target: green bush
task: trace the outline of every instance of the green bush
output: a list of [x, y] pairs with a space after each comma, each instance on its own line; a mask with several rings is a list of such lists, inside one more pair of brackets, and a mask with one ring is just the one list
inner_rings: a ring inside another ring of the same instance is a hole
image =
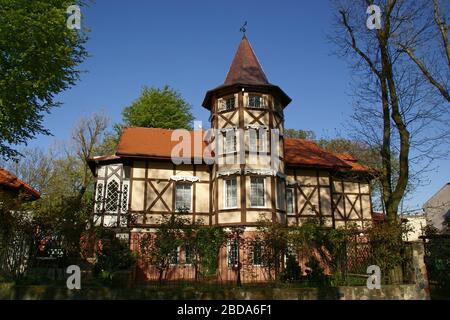
[[100, 241], [100, 250], [98, 250], [97, 257], [93, 272], [95, 276], [105, 284], [110, 285], [114, 284], [117, 273], [120, 271], [128, 270], [135, 265], [136, 259], [136, 254], [131, 251], [128, 242], [121, 239], [117, 238], [114, 232], [106, 230], [102, 230], [102, 237]]
[[281, 277], [282, 281], [288, 282], [299, 281], [301, 278], [302, 274], [301, 269], [298, 262], [294, 256], [292, 255], [288, 255], [287, 257], [285, 270], [284, 271]]

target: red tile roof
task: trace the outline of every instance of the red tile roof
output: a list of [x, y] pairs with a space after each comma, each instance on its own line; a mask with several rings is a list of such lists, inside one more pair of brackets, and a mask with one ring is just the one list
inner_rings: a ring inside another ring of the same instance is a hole
[[26, 183], [19, 179], [14, 175], [8, 171], [2, 168], [0, 168], [0, 187], [1, 187], [8, 190], [13, 190], [22, 191], [36, 199], [40, 198], [40, 193]]
[[212, 106], [214, 99], [220, 96], [234, 93], [243, 89], [248, 92], [264, 92], [269, 93], [276, 97], [283, 107], [285, 107], [291, 102], [291, 98], [278, 86], [270, 84], [255, 53], [252, 48], [248, 39], [244, 36], [241, 41], [230, 67], [225, 80], [223, 84], [207, 92], [204, 99], [202, 106], [210, 110]]
[[287, 165], [298, 166], [323, 167], [324, 168], [344, 168], [350, 169], [350, 166], [335, 155], [334, 153], [326, 151], [313, 142], [307, 140], [301, 139], [285, 138], [285, 161]]
[[335, 157], [336, 156], [352, 168], [352, 171], [371, 172], [375, 172], [374, 170], [364, 165], [360, 164], [356, 158], [352, 155], [347, 153], [334, 153]]
[[[174, 147], [178, 144], [180, 140], [172, 141], [172, 136], [174, 130], [155, 128], [145, 128], [133, 127], [131, 128], [125, 128], [120, 139], [115, 156], [97, 157], [90, 159], [90, 163], [93, 163], [105, 161], [118, 160], [122, 157], [142, 157], [171, 160], [171, 154]], [[334, 169], [346, 171], [355, 171], [368, 172], [370, 169], [358, 163], [353, 156], [346, 154], [337, 154], [324, 150], [312, 141], [301, 139], [284, 138], [285, 146], [285, 161], [288, 166], [306, 167]], [[199, 131], [185, 131], [191, 140], [191, 156], [201, 158], [207, 145], [203, 140], [203, 131]], [[201, 150], [194, 150], [194, 139], [199, 139], [196, 141], [202, 141], [202, 146]], [[186, 156], [181, 153], [181, 157]], [[198, 136], [194, 135], [197, 132]]]
[[[117, 156], [150, 157], [156, 158], [171, 159], [172, 151], [176, 145], [180, 143], [184, 138], [173, 136], [178, 140], [172, 141], [172, 136], [175, 130], [156, 128], [148, 128], [134, 127], [132, 128], [125, 128], [119, 142], [116, 153]], [[191, 140], [191, 158], [196, 157], [201, 158], [203, 154], [203, 151], [207, 144], [201, 140], [203, 140], [203, 131], [200, 130], [196, 131], [185, 131]], [[202, 147], [201, 150], [194, 150], [194, 139], [195, 139], [202, 143]], [[187, 155], [177, 153], [176, 155], [182, 157]]]

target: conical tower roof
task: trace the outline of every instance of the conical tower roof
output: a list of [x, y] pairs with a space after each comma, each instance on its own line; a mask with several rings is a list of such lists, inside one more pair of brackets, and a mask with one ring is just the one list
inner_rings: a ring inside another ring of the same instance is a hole
[[214, 97], [220, 96], [225, 94], [229, 94], [238, 90], [248, 90], [258, 92], [267, 92], [276, 96], [285, 108], [292, 100], [276, 85], [270, 84], [247, 37], [245, 35], [241, 41], [231, 64], [224, 83], [220, 86], [207, 92], [202, 105], [206, 108], [210, 110]]
[[237, 83], [244, 84], [265, 85], [269, 84], [268, 80], [247, 38], [244, 36], [241, 41], [233, 60], [225, 80], [224, 85], [232, 85]]

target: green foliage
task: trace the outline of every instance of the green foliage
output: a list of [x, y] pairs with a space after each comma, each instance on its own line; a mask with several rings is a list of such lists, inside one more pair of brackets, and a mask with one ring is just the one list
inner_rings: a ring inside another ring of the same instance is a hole
[[425, 245], [426, 253], [425, 260], [430, 281], [435, 283], [439, 288], [450, 289], [450, 233], [447, 226], [447, 230], [441, 235], [435, 228], [427, 228], [426, 232], [427, 240]]
[[257, 228], [259, 236], [257, 240], [261, 243], [262, 249], [261, 257], [264, 265], [268, 270], [268, 274], [271, 279], [273, 274], [276, 280], [280, 279], [285, 252], [288, 252], [288, 239], [287, 234], [288, 234], [286, 226], [280, 223], [267, 220], [261, 219]]
[[307, 267], [311, 269], [307, 273], [307, 278], [308, 280], [312, 285], [321, 287], [330, 285], [329, 279], [330, 278], [326, 276], [324, 271], [320, 263], [315, 256], [311, 256], [308, 261], [307, 266]]
[[98, 250], [96, 262], [94, 268], [94, 274], [103, 282], [110, 285], [113, 284], [118, 271], [128, 270], [136, 263], [136, 255], [130, 249], [128, 242], [118, 238], [114, 232], [102, 228], [98, 230], [98, 234], [100, 241], [100, 250]]
[[286, 264], [286, 266], [281, 277], [281, 280], [286, 282], [297, 281], [301, 279], [302, 273], [299, 263], [293, 255], [287, 255]]
[[159, 279], [160, 283], [164, 279], [164, 274], [168, 269], [177, 253], [178, 248], [184, 243], [183, 238], [183, 228], [187, 225], [188, 220], [179, 215], [172, 214], [172, 215], [163, 217], [161, 222], [156, 230], [155, 234], [148, 233], [143, 236], [140, 241], [140, 247], [142, 256], [149, 259], [150, 264], [155, 266], [159, 273]]
[[84, 46], [86, 39], [85, 32], [67, 29], [66, 18], [66, 10], [75, 1], [63, 0], [0, 0], [0, 138], [0, 157], [6, 158], [14, 158], [18, 156], [18, 151], [11, 146], [25, 143], [39, 134], [49, 135], [49, 131], [42, 124], [44, 114], [50, 112], [52, 108], [58, 105], [54, 96], [75, 84], [79, 77], [80, 72], [76, 68], [87, 56]]
[[197, 272], [197, 269], [202, 277], [207, 277], [215, 275], [218, 267], [218, 254], [221, 247], [224, 243], [226, 239], [226, 236], [223, 228], [217, 227], [206, 228], [197, 225], [193, 225], [185, 231], [185, 245], [188, 245], [192, 253], [191, 263], [193, 264]]
[[150, 88], [146, 87], [143, 88], [141, 96], [129, 106], [125, 108], [122, 113], [124, 125], [128, 126], [145, 127], [173, 129], [192, 129], [192, 122], [194, 118], [191, 112], [191, 105], [184, 100], [179, 92], [167, 86], [161, 89], [153, 87]]
[[388, 274], [393, 270], [402, 264], [405, 260], [405, 243], [402, 236], [408, 232], [408, 226], [402, 223], [388, 223], [384, 222], [375, 224], [367, 230], [367, 234], [370, 245], [370, 254], [373, 264], [377, 265], [381, 268], [382, 274]]
[[294, 138], [311, 140], [315, 140], [316, 138], [316, 136], [314, 132], [310, 130], [305, 130], [289, 129], [285, 129], [284, 134], [285, 137], [288, 138]]
[[[41, 198], [27, 205], [27, 213], [31, 220], [27, 222], [36, 230], [40, 230], [38, 234], [32, 234], [34, 243], [33, 252], [41, 245], [37, 237], [45, 240], [44, 251], [38, 254], [56, 257], [60, 263], [80, 263], [82, 250], [80, 240], [91, 226], [93, 210], [93, 188], [94, 180], [85, 159], [103, 147], [103, 133], [106, 128], [106, 117], [94, 113], [92, 117], [80, 120], [79, 124], [75, 127], [72, 139], [65, 144], [71, 147], [59, 152], [52, 150], [45, 152], [38, 149], [29, 149], [24, 152], [27, 158], [20, 158], [16, 163], [7, 162], [5, 167], [23, 180], [28, 182], [41, 193]], [[29, 265], [34, 264], [31, 256]], [[16, 247], [12, 246], [10, 250], [14, 251]]]

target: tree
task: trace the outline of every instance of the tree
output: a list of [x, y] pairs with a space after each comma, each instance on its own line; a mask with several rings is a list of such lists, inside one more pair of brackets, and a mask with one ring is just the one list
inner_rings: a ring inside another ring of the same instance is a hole
[[86, 40], [85, 32], [68, 29], [66, 21], [67, 17], [66, 10], [75, 1], [63, 0], [0, 0], [0, 138], [0, 156], [6, 159], [15, 158], [20, 154], [13, 146], [24, 144], [39, 134], [49, 135], [50, 133], [42, 123], [44, 115], [60, 104], [54, 100], [56, 95], [74, 85], [79, 78], [80, 72], [77, 67], [86, 58], [87, 53], [84, 47]]
[[21, 152], [27, 156], [19, 159], [15, 162], [11, 161], [6, 163], [5, 167], [25, 181], [29, 180], [41, 193], [41, 198], [28, 205], [33, 215], [33, 220], [39, 227], [40, 232], [46, 234], [48, 247], [53, 246], [61, 251], [63, 259], [80, 259], [80, 239], [92, 222], [93, 206], [94, 179], [86, 160], [104, 148], [104, 139], [108, 121], [104, 115], [94, 114], [80, 120], [73, 130], [72, 138], [64, 144], [62, 150], [52, 149], [46, 152], [39, 149], [29, 149]]
[[170, 266], [178, 257], [178, 249], [183, 243], [183, 229], [188, 223], [187, 219], [177, 215], [173, 214], [169, 216], [164, 216], [154, 234], [146, 233], [140, 240], [140, 246], [141, 252], [144, 256], [149, 258], [151, 264], [155, 266], [159, 274], [158, 279], [161, 284]]
[[130, 126], [158, 128], [175, 129], [192, 129], [191, 125], [194, 118], [191, 112], [191, 105], [186, 102], [182, 97], [179, 92], [167, 86], [161, 89], [153, 87], [150, 88], [146, 87], [143, 88], [141, 96], [129, 106], [124, 108], [122, 113], [124, 125]]
[[284, 136], [287, 138], [295, 138], [302, 139], [315, 140], [316, 138], [316, 136], [314, 132], [310, 130], [304, 130], [290, 129], [286, 129], [284, 132]]
[[[450, 45], [448, 37], [449, 25], [444, 14], [450, 9], [448, 3], [440, 5], [440, 1], [433, 0], [433, 9], [429, 4], [429, 0], [425, 3], [431, 8], [427, 10], [427, 19], [423, 19], [419, 16], [414, 16], [410, 26], [409, 34], [399, 40], [397, 44], [400, 50], [408, 55], [412, 62], [415, 64], [432, 86], [434, 86], [445, 99], [450, 103], [450, 96], [447, 84], [449, 80], [450, 60]], [[416, 52], [418, 52], [424, 57], [419, 57]]]
[[[448, 112], [429, 90], [422, 75], [410, 65], [409, 58], [397, 47], [397, 41], [405, 35], [414, 17], [420, 16], [424, 12], [423, 1], [387, 0], [380, 1], [382, 26], [375, 30], [369, 30], [366, 26], [366, 9], [373, 1], [356, 1], [344, 0], [335, 2], [337, 15], [335, 20], [337, 28], [331, 39], [336, 45], [340, 54], [350, 59], [354, 74], [358, 76], [355, 88], [355, 112], [352, 125], [358, 139], [379, 150], [382, 163], [379, 178], [381, 183], [383, 204], [389, 221], [396, 221], [399, 207], [406, 192], [412, 176], [411, 165], [422, 165], [421, 169], [413, 173], [423, 172], [435, 158], [445, 151], [444, 147], [449, 135]], [[398, 173], [394, 169], [394, 163], [398, 163]]]

